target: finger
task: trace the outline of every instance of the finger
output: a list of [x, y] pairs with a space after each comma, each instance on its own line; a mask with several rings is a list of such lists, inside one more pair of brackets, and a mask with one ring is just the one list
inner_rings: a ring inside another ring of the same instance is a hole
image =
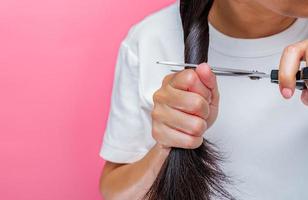
[[303, 91], [301, 97], [302, 102], [307, 106], [308, 106], [308, 90], [307, 89]]
[[211, 101], [211, 91], [207, 88], [204, 85], [199, 78], [197, 74], [194, 70], [191, 69], [187, 69], [175, 75], [173, 79], [170, 81], [170, 85], [175, 88], [178, 89], [186, 91], [188, 91], [196, 93], [200, 95], [204, 98], [209, 101]]
[[169, 75], [165, 76], [162, 82], [163, 87], [164, 86], [169, 84], [169, 83], [173, 78], [176, 74], [174, 73], [170, 74], [167, 74]]
[[205, 120], [199, 117], [185, 113], [175, 109], [168, 107], [170, 106], [164, 105], [160, 105], [156, 107], [155, 111], [153, 111], [152, 115], [153, 119], [161, 122], [172, 128], [187, 134], [194, 136], [199, 136], [203, 135], [207, 128], [207, 124]]
[[285, 49], [280, 62], [279, 77], [280, 90], [282, 95], [286, 98], [288, 99], [292, 97], [293, 96], [296, 84], [296, 73], [298, 72], [301, 60], [306, 56], [306, 53], [308, 45], [308, 41], [304, 41], [290, 46]]
[[218, 106], [219, 102], [219, 95], [218, 86], [215, 74], [212, 71], [209, 65], [205, 63], [202, 63], [197, 67], [196, 72], [204, 85], [211, 90], [212, 98], [211, 104], [217, 106]]
[[174, 88], [170, 86], [168, 87], [167, 85], [166, 89], [168, 92], [164, 93], [169, 95], [163, 95], [161, 102], [166, 102], [166, 104], [170, 107], [181, 111], [192, 115], [195, 115], [205, 120], [209, 117], [209, 102], [206, 101], [203, 97], [196, 93], [183, 91], [184, 90], [179, 90]]
[[168, 147], [172, 147], [190, 149], [195, 149], [202, 145], [203, 140], [203, 136], [197, 137], [191, 136], [174, 129], [171, 128], [162, 123], [157, 122], [153, 122], [153, 137], [156, 141], [164, 146]]

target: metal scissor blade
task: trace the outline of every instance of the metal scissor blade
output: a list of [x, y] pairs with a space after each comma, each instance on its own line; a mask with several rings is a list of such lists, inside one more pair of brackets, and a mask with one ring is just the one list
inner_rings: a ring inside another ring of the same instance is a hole
[[[246, 74], [251, 74], [255, 72], [253, 71], [244, 70], [238, 69], [229, 68], [215, 67], [211, 67], [212, 70], [215, 71], [229, 72], [234, 73], [241, 74], [239, 73]], [[197, 64], [183, 63], [167, 62], [158, 61], [157, 64], [169, 66], [180, 67], [186, 67], [197, 68], [198, 66]]]
[[[215, 67], [211, 67], [212, 70], [215, 75], [220, 76], [226, 76], [243, 77], [247, 77], [253, 80], [257, 80], [263, 78], [270, 78], [270, 75], [263, 72], [253, 71], [238, 69], [229, 68]], [[188, 67], [195, 68], [199, 65], [194, 64], [184, 63], [165, 62], [160, 62], [160, 61], [156, 63], [158, 64], [170, 66], [181, 67]], [[182, 70], [180, 70], [170, 70], [173, 72], [178, 72]]]
[[171, 62], [165, 61], [157, 61], [156, 64], [171, 66], [180, 67], [193, 67], [197, 68], [199, 66], [196, 64], [180, 63]]
[[[246, 77], [251, 75], [251, 73], [247, 74], [248, 73], [235, 73], [225, 72], [212, 70], [213, 73], [218, 76], [240, 76], [244, 77], [242, 76]], [[180, 72], [184, 70], [185, 69], [181, 70], [177, 70], [173, 69], [170, 71], [175, 72]]]
[[[213, 73], [217, 76], [227, 76], [231, 77], [229, 76], [236, 77], [245, 77], [249, 78], [253, 80], [256, 80], [264, 78], [270, 78], [270, 75], [261, 73], [263, 74], [257, 73], [258, 74], [251, 73], [247, 74], [241, 73], [233, 73], [217, 71], [213, 71]], [[181, 70], [170, 70], [173, 72], [179, 72], [183, 70]]]

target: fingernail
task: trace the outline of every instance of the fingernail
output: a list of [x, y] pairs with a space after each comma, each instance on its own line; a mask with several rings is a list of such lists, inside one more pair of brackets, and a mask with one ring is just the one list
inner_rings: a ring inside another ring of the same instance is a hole
[[283, 96], [287, 99], [290, 99], [293, 95], [293, 91], [292, 90], [288, 88], [284, 88], [282, 91]]

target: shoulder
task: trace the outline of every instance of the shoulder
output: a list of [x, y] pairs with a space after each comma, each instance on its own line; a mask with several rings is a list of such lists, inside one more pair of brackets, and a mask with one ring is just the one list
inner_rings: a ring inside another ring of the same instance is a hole
[[[134, 70], [138, 81], [138, 86], [139, 94], [142, 100], [141, 102], [145, 103], [146, 107], [153, 105], [152, 96], [155, 90], [159, 88], [164, 77], [170, 73], [169, 69], [157, 65], [156, 62], [162, 60], [179, 61], [183, 60], [184, 44], [183, 40], [182, 27], [178, 0], [176, 3], [164, 8], [159, 11], [147, 16], [141, 21], [130, 29], [126, 37], [122, 43], [122, 45], [128, 54], [128, 60], [132, 60], [133, 65], [130, 65], [131, 71]], [[127, 68], [129, 66], [122, 66]]]
[[149, 15], [142, 20], [138, 23], [132, 26], [123, 42], [133, 50], [131, 51], [138, 53], [138, 49], [145, 43], [147, 44], [153, 42], [157, 44], [158, 40], [164, 40], [164, 38], [169, 38], [176, 33], [180, 32], [182, 27], [181, 22], [179, 10], [179, 4], [180, 3], [176, 2], [156, 12]]

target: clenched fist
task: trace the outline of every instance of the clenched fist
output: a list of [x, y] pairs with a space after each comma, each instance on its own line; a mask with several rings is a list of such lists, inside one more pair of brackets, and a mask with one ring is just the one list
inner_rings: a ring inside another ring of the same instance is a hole
[[203, 141], [203, 135], [208, 128], [214, 123], [218, 115], [219, 99], [219, 95], [216, 78], [208, 65], [204, 63], [198, 66], [196, 70], [189, 69], [166, 76], [163, 81], [161, 88], [153, 94], [154, 106], [152, 113], [152, 136], [157, 142], [159, 144], [167, 148], [175, 147], [189, 149], [194, 149], [199, 147]]

